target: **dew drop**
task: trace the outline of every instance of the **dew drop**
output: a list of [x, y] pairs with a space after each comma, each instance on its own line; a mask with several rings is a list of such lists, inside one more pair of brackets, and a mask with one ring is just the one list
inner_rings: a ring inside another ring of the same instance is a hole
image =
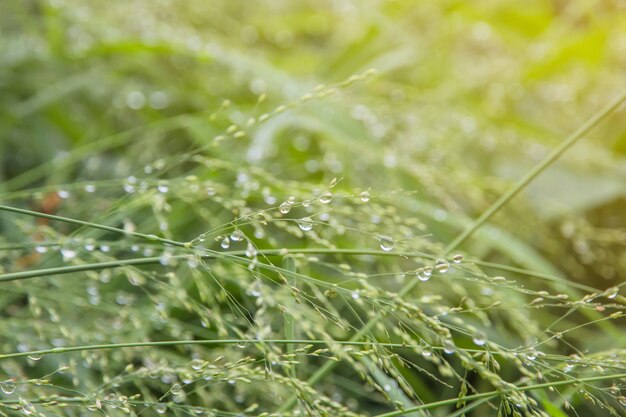
[[304, 231], [308, 231], [312, 230], [313, 226], [313, 223], [311, 218], [310, 217], [306, 217], [296, 221], [300, 229]]
[[351, 294], [351, 297], [356, 300], [359, 299], [360, 299], [360, 295], [357, 291], [353, 291]]
[[37, 253], [46, 253], [48, 251], [48, 247], [39, 245], [38, 246], [34, 246], [36, 247], [34, 248]]
[[302, 206], [305, 207], [305, 208], [310, 206], [311, 205], [311, 201], [309, 200], [305, 200], [302, 202]]
[[230, 238], [231, 240], [236, 242], [241, 241], [245, 238], [244, 234], [240, 230], [236, 230], [231, 233]]
[[485, 333], [481, 331], [477, 331], [472, 337], [472, 341], [475, 345], [479, 346], [483, 346], [487, 343], [487, 339]]
[[532, 361], [536, 359], [537, 357], [537, 352], [534, 348], [530, 348], [525, 352], [525, 356], [528, 360]]
[[449, 355], [454, 353], [456, 349], [456, 347], [454, 343], [451, 339], [445, 339], [443, 343], [443, 349], [444, 353], [449, 354]]
[[67, 261], [72, 259], [76, 257], [77, 253], [77, 252], [73, 247], [69, 246], [65, 246], [61, 248], [61, 252], [63, 259], [63, 261]]
[[70, 193], [69, 191], [65, 190], [59, 190], [58, 189], [57, 194], [60, 198], [65, 199], [69, 198], [71, 194]]
[[421, 281], [425, 282], [429, 280], [430, 279], [432, 275], [432, 271], [433, 271], [431, 267], [425, 267], [419, 269], [416, 274], [418, 279]]
[[181, 385], [177, 383], [173, 385], [170, 390], [173, 395], [177, 395], [182, 393], [183, 391], [183, 389]]
[[461, 254], [455, 254], [452, 258], [452, 262], [456, 264], [457, 264], [461, 263], [463, 259], [463, 255]]
[[167, 405], [165, 404], [157, 404], [155, 407], [155, 411], [159, 414], [165, 414], [167, 410]]
[[394, 249], [395, 244], [392, 238], [388, 236], [379, 236], [380, 248], [384, 251], [388, 252]]
[[439, 259], [436, 261], [435, 268], [439, 273], [446, 273], [449, 269], [449, 264], [446, 260], [442, 259]]
[[611, 299], [612, 299], [616, 298], [619, 292], [619, 288], [617, 287], [612, 287], [608, 289], [607, 289], [605, 293], [606, 298]]
[[291, 209], [292, 205], [287, 202], [284, 202], [280, 204], [279, 209], [280, 213], [285, 214], [289, 213]]
[[331, 202], [333, 197], [332, 193], [330, 191], [326, 191], [319, 196], [319, 201], [324, 204], [327, 204]]
[[287, 200], [287, 203], [292, 205], [294, 204], [296, 200], [294, 196], [289, 196]]
[[424, 358], [428, 358], [428, 357], [432, 356], [433, 351], [429, 348], [426, 348], [422, 350], [422, 353], [421, 353]]
[[228, 249], [230, 246], [230, 239], [227, 237], [226, 237], [221, 241], [220, 246], [224, 249]]
[[169, 185], [168, 181], [159, 181], [157, 185], [157, 190], [161, 193], [167, 193], [169, 190]]
[[2, 382], [0, 382], [0, 390], [4, 393], [8, 395], [12, 394], [15, 390], [16, 389], [16, 385], [13, 380], [6, 380]]
[[199, 359], [193, 359], [190, 364], [191, 368], [197, 371], [202, 369], [203, 368], [205, 363], [203, 360]]
[[39, 361], [42, 357], [41, 355], [33, 354], [32, 355], [28, 355], [28, 358], [34, 361]]
[[87, 184], [84, 186], [84, 190], [88, 193], [92, 193], [96, 191], [96, 189], [95, 185], [91, 184]]
[[247, 346], [247, 344], [243, 342], [239, 342], [241, 343], [237, 343], [236, 346], [241, 349], [245, 349]]
[[368, 202], [370, 199], [370, 194], [368, 191], [364, 191], [360, 193], [360, 200], [363, 202]]
[[258, 252], [255, 246], [250, 242], [249, 241], [246, 249], [245, 254], [248, 258], [254, 258], [257, 254]]

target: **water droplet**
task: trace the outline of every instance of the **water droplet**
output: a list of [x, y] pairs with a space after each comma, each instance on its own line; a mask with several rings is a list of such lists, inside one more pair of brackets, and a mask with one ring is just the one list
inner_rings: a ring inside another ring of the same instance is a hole
[[37, 253], [46, 253], [48, 251], [48, 247], [46, 246], [35, 246], [35, 248], [34, 248]]
[[333, 197], [332, 193], [330, 191], [326, 191], [319, 196], [319, 201], [324, 204], [327, 204], [331, 202]]
[[311, 205], [311, 201], [309, 200], [305, 200], [302, 202], [302, 206], [305, 207], [305, 208], [310, 206]]
[[605, 293], [606, 298], [611, 299], [612, 299], [616, 298], [619, 292], [619, 288], [617, 287], [612, 287], [608, 289], [607, 289]]
[[59, 190], [58, 189], [57, 194], [60, 198], [65, 199], [69, 198], [71, 194], [70, 193], [69, 191], [65, 190]]
[[241, 241], [245, 238], [244, 234], [240, 230], [236, 230], [231, 233], [230, 238], [231, 240], [236, 242]]
[[536, 359], [537, 357], [537, 352], [534, 348], [530, 348], [525, 352], [525, 356], [528, 360], [532, 361]]
[[0, 390], [4, 393], [8, 395], [12, 394], [15, 390], [16, 389], [16, 385], [13, 380], [6, 380], [2, 382], [0, 382]]
[[92, 239], [87, 239], [84, 244], [84, 247], [86, 251], [90, 252], [94, 250], [95, 250], [96, 245], [94, 240]]
[[177, 395], [182, 393], [183, 391], [183, 389], [181, 385], [177, 383], [173, 385], [170, 390], [173, 395]]
[[363, 202], [368, 202], [370, 199], [370, 194], [368, 191], [364, 191], [360, 193], [360, 200]]
[[247, 347], [247, 343], [241, 342], [240, 342], [236, 344], [237, 347], [241, 349], [245, 349]]
[[442, 259], [439, 259], [436, 261], [435, 268], [439, 273], [446, 273], [449, 269], [449, 264], [446, 260]]
[[379, 236], [380, 248], [384, 251], [388, 251], [386, 252], [392, 251], [395, 245], [394, 241], [391, 237], [387, 236]]
[[250, 242], [249, 241], [246, 249], [245, 254], [248, 258], [252, 258], [256, 256], [258, 252], [255, 246]]
[[84, 190], [88, 193], [92, 193], [96, 191], [96, 186], [92, 184], [87, 184], [84, 186]]
[[199, 264], [198, 259], [195, 255], [189, 255], [186, 262], [189, 268], [193, 269], [197, 268]]
[[66, 245], [68, 246], [64, 246], [61, 248], [61, 252], [63, 259], [63, 261], [67, 261], [72, 259], [76, 257], [77, 253], [77, 252], [72, 246]]
[[428, 357], [432, 356], [433, 351], [429, 348], [426, 348], [422, 350], [422, 353], [421, 353], [424, 358], [428, 358]]
[[157, 190], [161, 193], [167, 193], [169, 190], [169, 185], [168, 181], [162, 180], [164, 181], [159, 181], [157, 185]]
[[193, 359], [190, 364], [191, 368], [197, 371], [202, 369], [204, 367], [205, 363], [206, 362], [200, 359]]
[[443, 349], [444, 353], [448, 354], [452, 354], [455, 352], [456, 348], [455, 344], [454, 344], [453, 340], [449, 339], [445, 339], [443, 343]]
[[287, 202], [284, 202], [280, 204], [279, 209], [280, 213], [285, 214], [289, 213], [291, 209], [292, 205]]
[[425, 282], [429, 280], [431, 278], [433, 269], [430, 267], [423, 267], [418, 270], [416, 275], [419, 280]]
[[473, 343], [477, 345], [478, 346], [482, 346], [486, 344], [487, 342], [487, 338], [485, 333], [481, 331], [476, 331], [472, 338]]
[[310, 217], [306, 217], [297, 221], [297, 223], [300, 229], [304, 231], [310, 231], [313, 227], [313, 223], [311, 218]]
[[228, 249], [230, 246], [230, 239], [227, 237], [226, 237], [221, 241], [220, 246], [224, 249]]
[[41, 355], [35, 354], [30, 354], [32, 355], [28, 355], [28, 358], [34, 361], [39, 361], [42, 357]]
[[455, 254], [452, 258], [452, 262], [456, 264], [457, 264], [461, 263], [463, 259], [463, 255], [461, 254]]
[[356, 300], [360, 298], [360, 294], [356, 291], [354, 291], [351, 293], [351, 297]]
[[287, 200], [287, 203], [292, 205], [294, 204], [296, 200], [294, 196], [289, 196]]
[[160, 403], [155, 405], [155, 411], [159, 414], [165, 414], [167, 410], [167, 405], [165, 404]]

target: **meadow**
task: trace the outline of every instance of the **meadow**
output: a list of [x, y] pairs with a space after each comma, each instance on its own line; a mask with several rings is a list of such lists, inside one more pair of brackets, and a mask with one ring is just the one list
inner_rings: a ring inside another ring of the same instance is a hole
[[626, 105], [626, 5], [625, 1], [489, 0], [244, 1], [156, 0], [5, 0], [0, 3], [0, 416], [19, 416], [396, 417], [582, 417], [626, 415]]

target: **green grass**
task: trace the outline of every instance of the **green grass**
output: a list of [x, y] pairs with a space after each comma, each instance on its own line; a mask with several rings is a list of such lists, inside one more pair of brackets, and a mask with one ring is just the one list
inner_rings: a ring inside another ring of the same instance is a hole
[[626, 15], [619, 3], [530, 1], [522, 8], [517, 2], [240, 2], [99, 2], [54, 0], [10, 2], [0, 5], [0, 348], [0, 415], [79, 416], [296, 416], [622, 416], [626, 405], [623, 277], [626, 272], [626, 141], [624, 65]]

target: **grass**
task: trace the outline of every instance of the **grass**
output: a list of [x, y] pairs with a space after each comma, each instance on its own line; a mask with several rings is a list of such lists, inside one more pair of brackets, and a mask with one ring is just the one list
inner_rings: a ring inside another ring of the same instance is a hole
[[0, 6], [0, 104], [0, 415], [344, 416], [621, 416], [626, 406], [623, 273], [626, 269], [623, 169], [626, 150], [623, 81], [624, 16], [618, 4], [576, 1], [561, 5], [533, 0], [522, 11], [515, 2], [400, 2], [331, 3], [167, 2], [17, 2]]

